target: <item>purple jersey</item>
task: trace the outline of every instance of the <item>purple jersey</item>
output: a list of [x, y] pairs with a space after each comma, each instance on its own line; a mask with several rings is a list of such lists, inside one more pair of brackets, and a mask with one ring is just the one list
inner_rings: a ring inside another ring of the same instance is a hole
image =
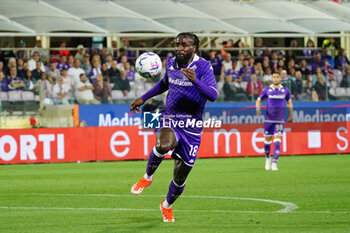
[[260, 100], [263, 100], [266, 96], [267, 102], [267, 109], [265, 118], [265, 122], [269, 122], [282, 123], [284, 122], [284, 120], [286, 101], [290, 101], [290, 93], [288, 88], [281, 85], [279, 89], [274, 89], [273, 84], [269, 86], [264, 88], [259, 97]]
[[[170, 118], [173, 120], [182, 121], [186, 122], [189, 119], [194, 119], [197, 121], [201, 121], [205, 104], [206, 104], [207, 99], [214, 102], [217, 97], [217, 87], [213, 71], [213, 69], [208, 61], [195, 55], [192, 62], [184, 68], [191, 68], [195, 71], [196, 79], [193, 83], [183, 74], [175, 61], [175, 57], [169, 57], [166, 62], [166, 72], [163, 78], [157, 83], [155, 87], [141, 97], [144, 100], [148, 99], [153, 96], [157, 95], [167, 90], [169, 90], [166, 100], [166, 106], [162, 113], [166, 118]], [[199, 133], [202, 131], [202, 127], [195, 127], [197, 126], [184, 129], [195, 133]]]
[[[175, 57], [168, 57], [166, 64], [166, 72], [164, 77], [167, 81], [169, 86], [169, 91], [166, 100], [166, 106], [164, 110], [164, 114], [169, 115], [175, 115], [175, 118], [181, 120], [185, 120], [190, 117], [198, 120], [202, 120], [203, 111], [207, 100], [207, 98], [201, 94], [196, 86], [188, 80], [188, 78], [183, 74], [175, 61]], [[212, 88], [216, 91], [217, 86], [211, 65], [208, 61], [195, 55], [193, 62], [184, 68], [190, 68], [194, 69], [197, 79], [207, 86]], [[193, 131], [197, 133], [201, 132], [202, 128], [193, 128]]]

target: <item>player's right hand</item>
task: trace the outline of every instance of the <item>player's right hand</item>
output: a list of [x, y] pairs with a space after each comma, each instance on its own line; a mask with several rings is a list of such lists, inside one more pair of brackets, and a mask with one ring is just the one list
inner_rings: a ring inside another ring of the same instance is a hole
[[259, 117], [261, 114], [261, 109], [257, 109], [256, 112]]
[[141, 111], [140, 107], [143, 103], [144, 105], [144, 100], [140, 99], [142, 98], [137, 98], [136, 100], [131, 103], [130, 108], [130, 112], [132, 112], [136, 113]]

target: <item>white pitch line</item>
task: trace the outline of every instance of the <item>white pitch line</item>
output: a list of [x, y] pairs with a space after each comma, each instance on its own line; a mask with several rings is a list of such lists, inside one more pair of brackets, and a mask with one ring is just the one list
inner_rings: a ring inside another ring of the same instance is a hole
[[[34, 206], [30, 207], [8, 206], [0, 206], [0, 209], [29, 210], [69, 210], [96, 211], [136, 211], [153, 212], [157, 212], [160, 210], [156, 209], [139, 209], [119, 208], [82, 208], [76, 207], [78, 208], [70, 207], [36, 207]], [[280, 212], [272, 211], [245, 211], [223, 210], [174, 210], [174, 212], [186, 212], [209, 213], [254, 213], [261, 214], [259, 213], [270, 214], [276, 214]], [[292, 212], [285, 212], [283, 213], [296, 214], [310, 213], [321, 214], [350, 214], [350, 211], [333, 211], [335, 212], [329, 211], [294, 211]]]
[[[284, 206], [284, 208], [280, 210], [276, 211], [245, 211], [223, 210], [182, 210], [180, 211], [201, 212], [223, 212], [227, 213], [231, 212], [236, 213], [288, 213], [294, 211], [299, 207], [293, 203], [274, 200], [263, 199], [255, 198], [248, 198], [232, 197], [210, 196], [188, 196], [184, 195], [180, 198], [213, 199], [238, 200], [243, 200], [258, 201], [271, 203], [278, 204]], [[26, 196], [77, 196], [98, 197], [135, 197], [135, 195], [111, 194], [47, 194], [43, 193], [43, 194], [38, 193], [36, 194], [15, 194], [13, 195]], [[164, 197], [164, 195], [141, 195], [140, 197]], [[106, 209], [102, 208], [104, 210], [138, 210], [136, 209], [130, 209], [118, 208]], [[7, 194], [0, 194], [2, 196]], [[145, 211], [150, 211], [149, 209]], [[90, 209], [92, 208], [87, 208]]]

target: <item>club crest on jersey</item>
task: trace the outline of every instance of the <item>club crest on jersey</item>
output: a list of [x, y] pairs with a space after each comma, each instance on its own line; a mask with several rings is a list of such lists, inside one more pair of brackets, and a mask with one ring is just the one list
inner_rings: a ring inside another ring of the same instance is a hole
[[284, 88], [283, 90], [282, 88], [281, 92], [285, 92]]
[[197, 67], [195, 64], [194, 66], [188, 68], [190, 68], [194, 70], [194, 72], [197, 68]]

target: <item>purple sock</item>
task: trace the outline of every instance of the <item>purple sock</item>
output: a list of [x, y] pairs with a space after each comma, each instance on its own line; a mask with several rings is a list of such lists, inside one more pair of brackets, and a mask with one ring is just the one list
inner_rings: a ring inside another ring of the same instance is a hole
[[146, 170], [146, 172], [148, 176], [152, 176], [155, 172], [158, 167], [162, 161], [164, 157], [164, 155], [163, 155], [158, 152], [157, 151], [155, 146], [150, 153]]
[[266, 157], [266, 158], [270, 158], [270, 153], [271, 141], [268, 142], [266, 141], [265, 140], [264, 149]]
[[167, 201], [170, 205], [174, 203], [177, 198], [181, 195], [185, 187], [186, 182], [182, 186], [178, 186], [173, 182], [175, 181], [171, 181], [170, 185], [169, 186], [169, 190], [166, 199]]
[[273, 163], [277, 163], [280, 155], [280, 140], [275, 140], [274, 143], [274, 152], [273, 159]]

